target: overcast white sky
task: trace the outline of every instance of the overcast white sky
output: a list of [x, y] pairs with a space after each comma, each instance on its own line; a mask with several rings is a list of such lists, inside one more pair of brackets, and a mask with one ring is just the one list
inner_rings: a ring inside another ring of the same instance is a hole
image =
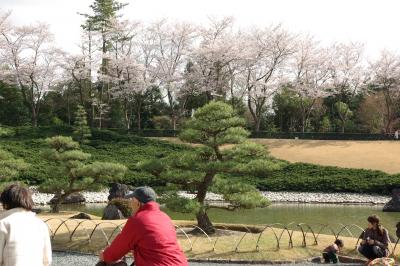
[[[124, 10], [124, 17], [133, 20], [151, 21], [163, 17], [179, 20], [192, 21], [199, 23], [206, 21], [208, 16], [234, 16], [236, 20], [236, 25], [240, 27], [255, 25], [268, 25], [272, 23], [282, 23], [291, 31], [308, 33], [324, 43], [353, 41], [365, 43], [366, 53], [374, 58], [384, 48], [395, 51], [400, 47], [400, 0], [394, 0], [125, 0], [124, 2], [129, 4]], [[0, 9], [12, 11], [11, 21], [18, 24], [27, 24], [40, 21], [50, 24], [59, 46], [70, 51], [77, 51], [76, 45], [79, 41], [81, 18], [76, 12], [88, 12], [92, 0], [0, 0]]]

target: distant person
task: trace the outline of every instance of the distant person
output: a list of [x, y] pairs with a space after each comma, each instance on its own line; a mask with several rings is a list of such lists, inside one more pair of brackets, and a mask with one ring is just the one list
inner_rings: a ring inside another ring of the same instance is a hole
[[336, 239], [335, 242], [324, 249], [322, 254], [324, 259], [325, 264], [326, 263], [330, 263], [330, 262], [334, 263], [338, 263], [338, 254], [340, 251], [344, 246], [344, 244], [342, 240], [338, 239]]
[[399, 139], [399, 130], [396, 130], [394, 134], [394, 139], [397, 140]]
[[131, 203], [134, 210], [135, 214], [130, 217], [119, 235], [114, 240], [109, 247], [100, 253], [100, 262], [96, 265], [125, 265], [120, 261], [128, 252], [133, 251], [134, 259], [135, 266], [160, 266], [164, 265], [179, 266], [188, 266], [187, 259], [178, 244], [176, 234], [175, 228], [171, 220], [164, 212], [160, 211], [159, 205], [155, 202], [156, 198], [156, 194], [152, 188], [148, 187], [139, 187], [125, 197], [132, 198]]
[[47, 225], [41, 219], [37, 218], [35, 213], [31, 211], [33, 207], [32, 193], [29, 189], [17, 184], [13, 184], [5, 188], [0, 197], [0, 201], [5, 211], [0, 214], [0, 265], [5, 266], [18, 266], [22, 265], [37, 266], [46, 266], [51, 264], [52, 258], [51, 244]]
[[361, 254], [370, 260], [373, 260], [377, 258], [387, 257], [389, 254], [388, 246], [389, 242], [389, 235], [387, 230], [381, 226], [379, 216], [373, 215], [368, 217], [368, 228], [359, 236], [362, 240], [358, 249]]

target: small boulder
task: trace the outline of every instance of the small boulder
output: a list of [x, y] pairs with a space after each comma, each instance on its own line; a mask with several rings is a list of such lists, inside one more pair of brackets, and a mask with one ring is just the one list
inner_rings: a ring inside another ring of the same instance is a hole
[[392, 199], [384, 205], [383, 210], [385, 212], [400, 212], [400, 188], [396, 188], [392, 190]]
[[124, 198], [125, 195], [130, 192], [130, 188], [127, 185], [118, 183], [112, 183], [110, 189], [109, 188], [109, 193], [108, 200], [110, 201], [115, 198]]
[[39, 214], [43, 211], [39, 208], [33, 208], [32, 211], [33, 212], [37, 214]]
[[[86, 201], [84, 197], [81, 193], [75, 192], [77, 193], [73, 193], [67, 196], [62, 203], [63, 204], [71, 204], [84, 203]], [[58, 196], [54, 196], [50, 201], [50, 204], [54, 202], [57, 197]]]
[[125, 219], [125, 218], [121, 211], [114, 205], [111, 204], [105, 207], [103, 215], [102, 220], [112, 220]]
[[82, 212], [78, 214], [71, 217], [69, 218], [72, 219], [80, 219], [89, 220], [93, 219], [88, 215], [89, 214], [83, 213]]

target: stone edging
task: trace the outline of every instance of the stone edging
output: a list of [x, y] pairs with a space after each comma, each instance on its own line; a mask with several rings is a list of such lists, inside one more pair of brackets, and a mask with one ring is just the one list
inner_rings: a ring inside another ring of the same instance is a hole
[[[248, 265], [255, 264], [275, 265], [284, 264], [298, 264], [316, 261], [322, 259], [319, 257], [310, 257], [312, 258], [297, 260], [250, 260], [228, 259], [188, 259], [189, 262], [195, 262], [200, 263], [205, 262], [210, 263], [229, 264], [231, 263]], [[347, 256], [339, 256], [339, 260], [344, 263], [364, 263], [368, 261], [366, 260], [360, 259]], [[96, 254], [81, 252], [73, 251], [69, 251], [57, 249], [53, 249], [52, 251], [65, 253], [69, 254], [80, 255], [97, 256]]]

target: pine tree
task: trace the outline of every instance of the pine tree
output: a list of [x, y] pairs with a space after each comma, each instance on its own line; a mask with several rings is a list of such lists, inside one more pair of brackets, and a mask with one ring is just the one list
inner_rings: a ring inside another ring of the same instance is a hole
[[50, 138], [47, 138], [46, 141], [50, 148], [44, 152], [44, 157], [49, 161], [54, 163], [53, 167], [49, 168], [53, 176], [41, 184], [39, 188], [42, 192], [55, 193], [55, 199], [52, 205], [52, 212], [59, 212], [59, 206], [64, 200], [68, 196], [73, 193], [88, 190], [95, 191], [101, 189], [103, 184], [116, 180], [123, 177], [126, 171], [126, 167], [122, 164], [103, 162], [97, 162], [87, 163], [91, 155], [80, 150], [79, 143], [73, 141], [71, 137], [58, 136]]
[[340, 101], [335, 103], [335, 107], [341, 122], [341, 133], [344, 133], [345, 131], [345, 126], [347, 121], [353, 116], [353, 112], [352, 112], [347, 104], [343, 102]]
[[22, 159], [17, 159], [9, 152], [2, 150], [0, 150], [0, 186], [4, 185], [6, 182], [11, 181], [17, 177], [20, 173], [22, 171], [27, 169], [29, 164], [25, 163]]
[[[238, 117], [230, 105], [220, 102], [211, 102], [197, 110], [179, 137], [183, 141], [199, 145], [197, 147], [161, 158], [140, 162], [138, 166], [143, 170], [148, 172], [159, 178], [163, 179], [168, 184], [166, 190], [167, 200], [167, 206], [181, 212], [193, 211], [196, 215], [198, 226], [206, 232], [211, 233], [215, 231], [212, 223], [207, 214], [207, 209], [211, 207], [205, 201], [206, 193], [211, 190], [221, 194], [228, 203], [230, 208], [254, 208], [268, 205], [268, 201], [257, 191], [255, 187], [244, 182], [246, 176], [255, 175], [265, 177], [272, 171], [281, 169], [282, 164], [269, 156], [265, 146], [245, 141], [250, 134], [244, 127], [245, 123], [243, 119]], [[194, 200], [179, 198], [177, 191], [186, 190], [197, 193]]]
[[77, 110], [75, 114], [74, 133], [75, 138], [77, 139], [79, 143], [87, 143], [89, 138], [91, 137], [91, 131], [87, 123], [87, 114], [83, 106], [79, 105], [78, 104]]

